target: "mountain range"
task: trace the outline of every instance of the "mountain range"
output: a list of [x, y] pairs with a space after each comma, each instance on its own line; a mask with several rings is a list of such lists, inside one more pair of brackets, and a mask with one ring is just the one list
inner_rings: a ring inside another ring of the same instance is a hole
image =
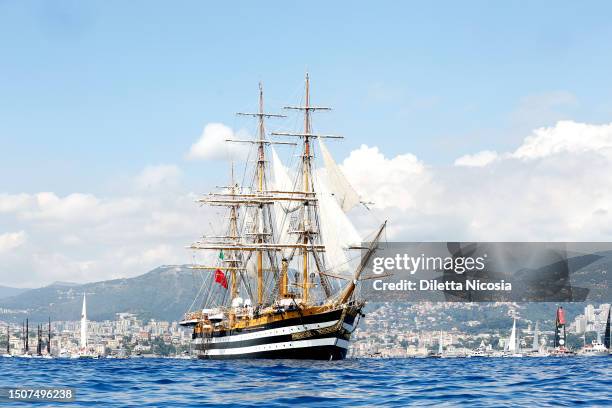
[[29, 290], [30, 289], [22, 288], [16, 288], [4, 286], [0, 285], [0, 299], [2, 299], [18, 295]]
[[[83, 293], [87, 295], [87, 311], [89, 320], [114, 320], [117, 313], [128, 312], [137, 314], [140, 318], [173, 321], [179, 320], [192, 304], [203, 282], [201, 275], [186, 265], [177, 266], [161, 266], [138, 277], [109, 280], [84, 284], [65, 282], [57, 282], [41, 288], [33, 289], [20, 289], [0, 286], [0, 320], [11, 320], [19, 323], [27, 317], [34, 322], [45, 322], [50, 316], [52, 320], [80, 320]], [[572, 275], [573, 285], [589, 288], [590, 292], [587, 301], [591, 303], [611, 302], [612, 270], [612, 252], [600, 253], [602, 258]], [[543, 319], [553, 315], [556, 304], [528, 303], [525, 315], [537, 319]], [[457, 322], [464, 321], [477, 318], [470, 315], [472, 309], [466, 306], [467, 312], [459, 312], [460, 307], [452, 318]], [[586, 303], [571, 303], [566, 305], [572, 315], [579, 313]], [[370, 304], [369, 309], [375, 308], [376, 304]], [[501, 311], [499, 318], [505, 315]]]
[[21, 321], [27, 317], [33, 321], [45, 321], [50, 315], [53, 320], [80, 320], [83, 294], [87, 294], [87, 312], [89, 320], [115, 320], [116, 313], [127, 312], [138, 314], [143, 319], [152, 318], [171, 321], [180, 319], [193, 301], [202, 283], [201, 278], [186, 266], [161, 266], [147, 273], [136, 277], [110, 280], [84, 284], [59, 282], [40, 288], [21, 291], [12, 289], [13, 293], [7, 297], [0, 296], [0, 318]]

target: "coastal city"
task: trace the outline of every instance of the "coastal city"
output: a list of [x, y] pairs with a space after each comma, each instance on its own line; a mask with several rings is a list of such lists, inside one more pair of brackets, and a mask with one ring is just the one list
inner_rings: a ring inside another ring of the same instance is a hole
[[[386, 303], [377, 305], [363, 317], [355, 330], [349, 353], [352, 358], [471, 357], [483, 356], [500, 357], [511, 355], [544, 356], [550, 354], [555, 344], [555, 322], [531, 320], [520, 316], [524, 312], [519, 304], [505, 303], [492, 304], [464, 303], [420, 303], [400, 305]], [[43, 323], [24, 322], [20, 324], [1, 322], [0, 346], [5, 356], [113, 358], [160, 357], [191, 358], [192, 333], [190, 329], [180, 326], [177, 321], [143, 320], [133, 313], [117, 313], [115, 320], [88, 321], [84, 309], [81, 321], [51, 321]], [[608, 317], [610, 303], [595, 305], [589, 304], [584, 307], [583, 313], [567, 319], [567, 350], [584, 356], [586, 350], [596, 355], [609, 328]], [[503, 317], [484, 320], [481, 316], [487, 316], [490, 311], [504, 309]], [[465, 316], [476, 316], [472, 320]]]
[[[558, 344], [559, 338], [555, 339], [557, 322], [554, 315], [540, 321], [523, 318], [524, 306], [516, 303], [464, 303], [427, 302], [403, 305], [386, 303], [364, 317], [363, 322], [355, 331], [350, 356], [357, 357], [406, 358], [411, 357], [463, 357], [486, 356], [496, 357], [515, 356], [547, 356]], [[590, 350], [594, 344], [600, 344], [606, 333], [610, 304], [605, 303], [596, 306], [589, 304], [584, 308], [584, 312], [563, 323], [564, 348], [576, 350], [582, 356], [581, 350]], [[505, 310], [504, 316], [499, 316], [499, 309]]]

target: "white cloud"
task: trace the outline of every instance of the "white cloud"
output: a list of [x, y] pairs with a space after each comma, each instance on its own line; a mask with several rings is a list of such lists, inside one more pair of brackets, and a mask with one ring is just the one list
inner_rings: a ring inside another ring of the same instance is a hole
[[[184, 247], [200, 236], [207, 224], [209, 213], [194, 202], [196, 197], [180, 185], [180, 172], [172, 166], [156, 166], [145, 169], [126, 183], [131, 189], [125, 195], [104, 197], [91, 194], [75, 193], [62, 196], [51, 192], [28, 194], [4, 194], [0, 196], [0, 205], [11, 211], [0, 212], [0, 223], [10, 231], [28, 231], [27, 245], [23, 245], [26, 237], [25, 232], [0, 234], [0, 284], [29, 287], [38, 286], [60, 280], [66, 281], [85, 282], [140, 275], [162, 264], [187, 263], [192, 262], [192, 254]], [[157, 185], [166, 186], [170, 181], [175, 187], [171, 194], [164, 188], [146, 188], [144, 192], [140, 187]]]
[[0, 253], [10, 251], [22, 245], [26, 242], [27, 238], [26, 234], [24, 231], [17, 232], [0, 234]]
[[496, 160], [498, 156], [497, 152], [493, 151], [486, 150], [470, 155], [470, 154], [462, 156], [455, 160], [454, 164], [458, 166], [477, 167], [482, 167], [487, 165], [491, 163]]
[[85, 222], [91, 223], [136, 212], [140, 209], [142, 203], [140, 199], [136, 198], [101, 199], [91, 194], [73, 193], [62, 198], [51, 192], [42, 192], [27, 196], [29, 200], [24, 200], [21, 206], [14, 209], [19, 218], [26, 220], [35, 220], [70, 223]]
[[[386, 156], [376, 147], [362, 146], [351, 152], [342, 164], [343, 171], [364, 199], [374, 202], [369, 218], [389, 219], [388, 240], [432, 240], [495, 240], [608, 241], [612, 239], [612, 156], [612, 125], [593, 125], [559, 121], [555, 126], [535, 130], [515, 149], [498, 153], [493, 161], [477, 153], [448, 166], [430, 166], [411, 153]], [[171, 165], [148, 167], [127, 183], [132, 189], [123, 195], [106, 197], [81, 193], [62, 195], [50, 192], [15, 194], [0, 194], [0, 220], [4, 231], [19, 231], [0, 234], [0, 248], [10, 250], [0, 250], [0, 284], [34, 286], [61, 280], [82, 282], [139, 275], [161, 264], [186, 263], [192, 261], [191, 253], [183, 248], [209, 228], [209, 221], [220, 218], [223, 209], [203, 209], [194, 204], [195, 196], [181, 185], [180, 171]], [[170, 195], [166, 188], [169, 183], [175, 190]], [[360, 214], [359, 222], [366, 217]]]
[[144, 190], [151, 189], [174, 187], [178, 182], [182, 174], [180, 169], [175, 165], [159, 165], [155, 166], [148, 166], [137, 176], [135, 180], [137, 188]]
[[239, 143], [229, 143], [225, 141], [228, 139], [251, 139], [243, 130], [236, 133], [229, 127], [220, 123], [208, 123], [205, 127], [201, 136], [197, 142], [192, 145], [186, 158], [193, 159], [215, 160], [242, 159], [248, 154], [249, 147], [245, 144]]
[[30, 202], [31, 196], [27, 194], [17, 194], [13, 195], [5, 194], [0, 194], [0, 213], [6, 213], [13, 212], [24, 207]]
[[[590, 125], [564, 121], [549, 128], [537, 129], [515, 151], [502, 153], [488, 163], [478, 162], [482, 167], [466, 166], [426, 166], [414, 156], [405, 154], [386, 159], [376, 148], [363, 147], [351, 153], [344, 166], [347, 176], [363, 195], [382, 205], [374, 207], [375, 218], [390, 220], [389, 239], [426, 240], [519, 240], [569, 241], [576, 240], [612, 240], [612, 183], [609, 176], [612, 172], [612, 156], [610, 152], [612, 125]], [[360, 159], [351, 163], [351, 156]]]
[[570, 153], [580, 153], [592, 151], [597, 152], [605, 152], [612, 148], [612, 123], [605, 125], [594, 125], [581, 123], [577, 123], [572, 121], [559, 121], [555, 126], [549, 127], [545, 127], [534, 130], [533, 134], [527, 137], [522, 144], [511, 156], [522, 159], [532, 159], [539, 158], [565, 152]]
[[[430, 177], [423, 162], [419, 161], [413, 154], [403, 154], [387, 160], [377, 147], [369, 147], [363, 144], [359, 149], [352, 151], [342, 164], [342, 168], [352, 180], [357, 182], [358, 190], [364, 191], [364, 198], [369, 201], [373, 201], [375, 206], [379, 208], [393, 207], [404, 208], [409, 208], [417, 205], [417, 191], [424, 186], [431, 183]], [[404, 189], [408, 185], [416, 193], [399, 197], [396, 191]]]

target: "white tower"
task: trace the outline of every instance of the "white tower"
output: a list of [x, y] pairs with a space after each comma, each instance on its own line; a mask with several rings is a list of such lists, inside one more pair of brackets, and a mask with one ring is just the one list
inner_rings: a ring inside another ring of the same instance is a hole
[[81, 324], [80, 343], [81, 349], [84, 350], [87, 348], [87, 325], [86, 302], [86, 298], [85, 293], [83, 297], [83, 302], [81, 320]]

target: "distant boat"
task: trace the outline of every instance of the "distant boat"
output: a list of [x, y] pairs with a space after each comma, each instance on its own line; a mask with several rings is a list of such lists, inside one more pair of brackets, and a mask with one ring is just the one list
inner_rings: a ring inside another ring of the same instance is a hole
[[609, 309], [609, 310], [606, 327], [604, 337], [604, 345], [610, 352], [611, 348], [611, 325], [612, 305]]
[[586, 345], [577, 352], [578, 356], [586, 357], [593, 356], [591, 357], [605, 356], [609, 356], [609, 351], [599, 339], [599, 334], [598, 339], [592, 341], [591, 345]]
[[7, 344], [6, 353], [1, 356], [7, 358], [13, 357], [12, 356], [10, 352], [10, 325], [7, 324]]
[[438, 351], [432, 355], [432, 357], [437, 358], [441, 358], [444, 352], [443, 345], [443, 339], [442, 332], [440, 332], [440, 335], [438, 343]]
[[470, 355], [472, 357], [488, 357], [490, 353], [484, 343], [484, 340], [481, 340], [481, 342], [479, 346], [475, 349], [474, 349]]
[[590, 345], [586, 345], [578, 351], [577, 355], [585, 357], [586, 356], [608, 356], [610, 352], [610, 310], [609, 310], [605, 333], [604, 336], [604, 343], [601, 342], [600, 333], [597, 333], [597, 339], [592, 341]]
[[539, 339], [539, 321], [536, 321], [534, 331], [532, 347], [531, 351], [526, 356], [533, 357], [546, 357], [551, 354], [540, 344]]
[[519, 340], [516, 329], [516, 316], [513, 319], [513, 325], [511, 333], [507, 343], [505, 349], [504, 357], [523, 357], [519, 350]]
[[551, 356], [559, 357], [572, 356], [576, 354], [566, 347], [566, 324], [565, 313], [562, 307], [559, 306], [556, 313], [555, 327], [554, 348], [551, 352]]

